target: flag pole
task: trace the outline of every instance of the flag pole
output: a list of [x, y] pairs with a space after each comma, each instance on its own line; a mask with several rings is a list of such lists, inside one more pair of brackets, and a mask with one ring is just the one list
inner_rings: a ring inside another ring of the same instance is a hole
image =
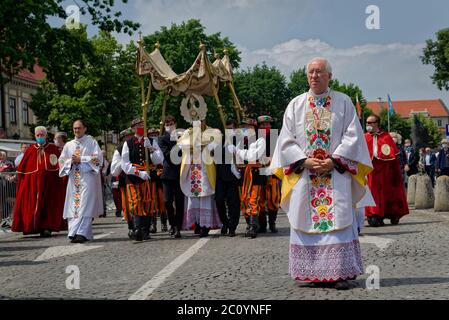
[[387, 114], [388, 118], [388, 132], [390, 132], [390, 108], [388, 104]]

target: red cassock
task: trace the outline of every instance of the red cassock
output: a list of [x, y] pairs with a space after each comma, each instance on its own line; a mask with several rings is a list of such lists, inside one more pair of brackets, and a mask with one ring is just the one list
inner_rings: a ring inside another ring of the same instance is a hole
[[400, 168], [400, 163], [397, 157], [399, 150], [388, 132], [381, 132], [377, 134], [377, 157], [373, 157], [374, 138], [374, 134], [366, 133], [365, 137], [374, 169], [368, 176], [368, 183], [377, 207], [366, 207], [365, 212], [367, 217], [375, 215], [383, 218], [392, 219], [397, 219], [409, 213], [403, 180]]
[[24, 156], [17, 169], [18, 183], [17, 181], [16, 203], [11, 230], [17, 232], [23, 232], [23, 234], [34, 234], [47, 230], [56, 232], [67, 229], [67, 224], [63, 217], [63, 212], [65, 199], [66, 187], [65, 181], [59, 177], [59, 169], [58, 160], [60, 153], [59, 148], [52, 144], [47, 144], [40, 148], [35, 144], [28, 148]]

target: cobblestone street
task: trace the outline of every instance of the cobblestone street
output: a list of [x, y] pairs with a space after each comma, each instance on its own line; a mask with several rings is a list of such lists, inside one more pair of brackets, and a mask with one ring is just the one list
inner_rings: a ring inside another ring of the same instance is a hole
[[[382, 228], [365, 228], [361, 239], [365, 268], [378, 265], [380, 272], [380, 289], [367, 289], [366, 281], [375, 268], [371, 267], [366, 274], [352, 282], [353, 289], [348, 291], [322, 288], [310, 288], [291, 279], [288, 274], [288, 255], [289, 229], [286, 214], [281, 214], [278, 219], [279, 233], [259, 235], [256, 239], [248, 239], [243, 236], [245, 227], [241, 219], [236, 237], [221, 236], [218, 229], [207, 238], [200, 239], [191, 232], [183, 232], [183, 239], [170, 239], [168, 235], [159, 231], [148, 241], [138, 243], [128, 240], [126, 223], [115, 217], [96, 219], [94, 223], [95, 240], [89, 243], [74, 245], [68, 242], [65, 231], [47, 239], [8, 233], [0, 233], [0, 298], [5, 299], [216, 299], [281, 299], [446, 299], [449, 295], [449, 252], [446, 247], [449, 240], [449, 213], [435, 213], [431, 211], [413, 210], [395, 227], [388, 223]], [[67, 290], [66, 283], [71, 275], [70, 266], [78, 266], [80, 275], [80, 289]]]

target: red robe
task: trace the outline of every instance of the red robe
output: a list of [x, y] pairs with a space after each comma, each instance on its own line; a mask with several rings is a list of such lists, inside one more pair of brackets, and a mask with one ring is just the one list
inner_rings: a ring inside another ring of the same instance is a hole
[[17, 173], [18, 179], [16, 193], [16, 203], [11, 230], [17, 232], [23, 232], [23, 234], [32, 234], [39, 233], [45, 230], [57, 232], [61, 230], [66, 230], [67, 226], [66, 222], [63, 218], [63, 213], [66, 190], [64, 180], [59, 177], [59, 169], [58, 160], [60, 153], [59, 148], [52, 144], [47, 144], [40, 148], [37, 144], [33, 144], [25, 153], [17, 169]]
[[373, 150], [374, 135], [369, 133], [364, 134], [374, 169], [368, 176], [368, 184], [376, 204], [376, 207], [366, 207], [365, 212], [367, 217], [375, 215], [384, 218], [390, 219], [392, 218], [397, 219], [409, 213], [409, 211], [398, 156], [400, 152], [388, 132], [379, 132], [377, 136], [377, 157], [374, 157]]

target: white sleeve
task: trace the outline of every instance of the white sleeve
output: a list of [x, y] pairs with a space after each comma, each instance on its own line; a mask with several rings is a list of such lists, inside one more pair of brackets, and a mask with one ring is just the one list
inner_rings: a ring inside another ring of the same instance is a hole
[[164, 159], [164, 157], [162, 151], [159, 146], [156, 140], [153, 140], [153, 146], [156, 150], [151, 153], [150, 156], [151, 160], [154, 165], [158, 165], [163, 163]]
[[242, 160], [250, 162], [254, 162], [257, 160], [261, 159], [265, 153], [266, 147], [265, 139], [261, 137], [257, 141], [253, 143], [249, 146], [248, 150], [242, 149], [237, 149], [236, 151], [236, 155], [238, 158], [237, 164], [242, 162]]
[[134, 175], [138, 176], [139, 174], [139, 170], [136, 169], [131, 163], [129, 159], [129, 149], [126, 141], [123, 146], [122, 151], [121, 167], [124, 172], [129, 175]]
[[68, 144], [66, 144], [63, 149], [59, 158], [59, 175], [60, 177], [67, 176], [69, 175], [72, 167], [72, 159], [68, 149]]
[[121, 164], [121, 157], [119, 152], [117, 151], [119, 150], [115, 150], [112, 161], [111, 166], [111, 172], [112, 176], [117, 177], [119, 176], [122, 171]]

